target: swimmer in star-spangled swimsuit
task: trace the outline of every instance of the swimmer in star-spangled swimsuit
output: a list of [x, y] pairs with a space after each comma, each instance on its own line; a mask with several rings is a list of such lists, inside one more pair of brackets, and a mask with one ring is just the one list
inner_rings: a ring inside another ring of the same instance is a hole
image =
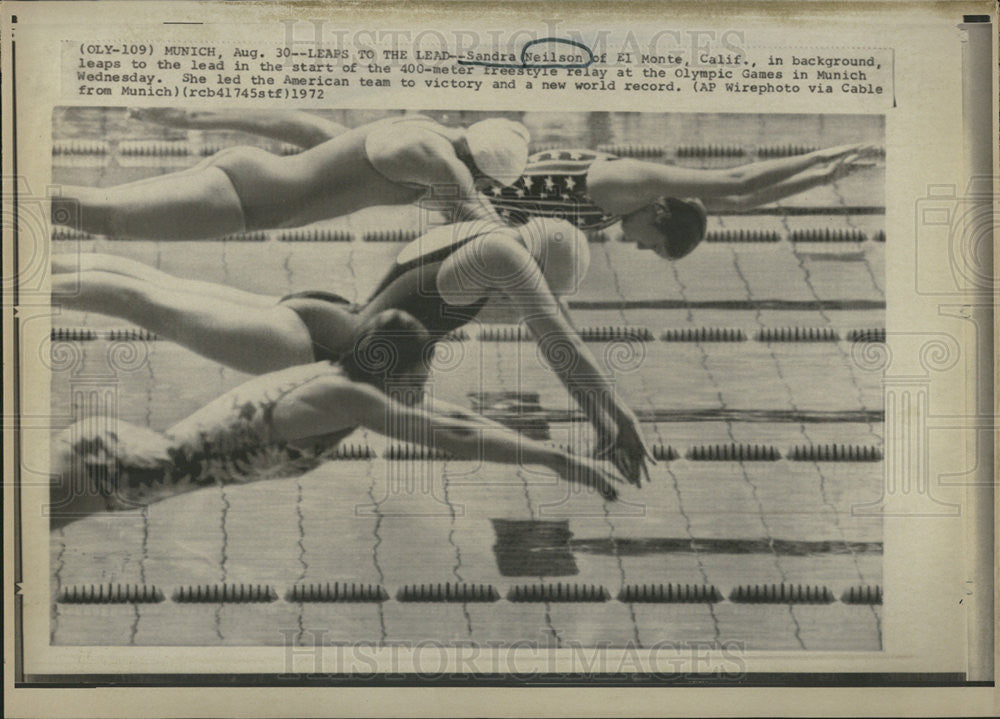
[[[604, 464], [522, 436], [488, 419], [443, 402], [420, 404], [416, 399], [427, 371], [422, 359], [431, 336], [413, 317], [395, 310], [379, 313], [354, 336], [351, 350], [337, 362], [324, 361], [277, 371], [251, 379], [161, 433], [111, 418], [91, 417], [70, 426], [56, 438], [50, 492], [49, 517], [53, 528], [97, 512], [132, 509], [203, 487], [300, 475], [322, 464], [343, 438], [361, 426], [403, 441], [430, 444], [459, 458], [513, 464], [540, 464], [568, 480], [596, 488], [606, 499], [616, 499], [619, 478]], [[400, 390], [401, 402], [385, 392]]]
[[598, 206], [588, 194], [588, 174], [595, 162], [609, 162], [619, 160], [616, 156], [598, 151], [578, 149], [542, 151], [529, 156], [525, 169], [519, 178], [509, 186], [501, 188], [486, 188], [483, 192], [503, 220], [512, 224], [522, 224], [532, 217], [549, 217], [567, 220], [582, 230], [605, 229], [621, 219]]
[[680, 259], [694, 250], [704, 236], [707, 214], [714, 211], [744, 209], [769, 203], [835, 180], [866, 164], [867, 159], [879, 154], [873, 146], [845, 145], [787, 158], [758, 162], [723, 170], [692, 169], [623, 158], [594, 150], [570, 148], [544, 151], [530, 155], [522, 175], [511, 184], [484, 187], [482, 192], [504, 222], [517, 225], [534, 216], [565, 220], [582, 230], [604, 229], [621, 222], [621, 240], [653, 252], [666, 259]]
[[507, 218], [516, 223], [527, 217], [561, 218], [582, 229], [595, 229], [621, 221], [622, 240], [672, 260], [685, 256], [701, 242], [708, 212], [748, 208], [772, 202], [836, 180], [880, 154], [878, 148], [858, 143], [724, 169], [685, 168], [571, 148], [538, 153], [528, 158], [528, 131], [521, 123], [495, 117], [465, 128], [447, 127], [423, 115], [395, 116], [350, 129], [305, 112], [188, 112], [163, 108], [132, 110], [133, 117], [178, 128], [239, 130], [304, 147], [300, 154], [282, 158], [255, 147], [228, 147], [190, 169], [111, 188], [64, 187], [52, 203], [52, 222], [96, 234], [151, 239], [194, 239], [218, 237], [243, 231], [295, 227], [352, 213], [367, 206], [411, 204], [436, 187], [446, 187], [457, 199], [453, 219]]

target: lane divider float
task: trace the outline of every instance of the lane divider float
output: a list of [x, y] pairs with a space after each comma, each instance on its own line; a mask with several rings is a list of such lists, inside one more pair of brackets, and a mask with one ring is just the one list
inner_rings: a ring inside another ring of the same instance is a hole
[[881, 586], [875, 585], [856, 585], [845, 590], [841, 596], [841, 602], [845, 604], [876, 605], [881, 605], [883, 601], [882, 590]]
[[714, 230], [707, 232], [704, 242], [711, 243], [776, 243], [782, 240], [782, 236], [776, 231], [771, 230], [729, 229], [723, 230]]
[[[599, 152], [611, 154], [621, 157], [638, 158], [660, 157], [665, 154], [664, 146], [651, 144], [627, 143], [621, 144], [599, 144], [597, 148]], [[565, 146], [555, 146], [541, 151], [564, 149]]]
[[412, 584], [401, 587], [396, 595], [396, 599], [401, 602], [443, 602], [448, 603], [495, 602], [499, 600], [500, 596], [496, 588], [488, 584], [478, 584], [445, 582], [434, 584]]
[[771, 604], [829, 604], [835, 602], [835, 597], [829, 588], [821, 586], [781, 583], [783, 584], [742, 585], [734, 588], [729, 595], [730, 602], [738, 603]]
[[512, 602], [561, 602], [574, 603], [607, 602], [611, 598], [607, 589], [600, 585], [556, 582], [552, 583], [521, 585], [512, 586], [507, 595], [507, 599]]
[[[53, 327], [50, 332], [52, 340], [77, 341], [108, 339], [116, 341], [140, 341], [161, 339], [156, 333], [140, 328], [119, 328], [99, 330], [83, 327]], [[670, 328], [661, 332], [659, 340], [665, 342], [719, 343], [744, 342], [748, 340], [746, 332], [739, 328], [696, 327], [692, 328]], [[755, 341], [764, 343], [791, 342], [836, 342], [842, 339], [837, 330], [827, 327], [773, 327], [760, 329], [752, 336]], [[650, 342], [658, 339], [650, 328], [639, 326], [585, 326], [578, 329], [581, 339], [590, 342]], [[534, 335], [523, 325], [489, 325], [481, 325], [477, 335], [478, 342], [509, 342], [534, 341]], [[882, 343], [886, 341], [886, 328], [861, 328], [849, 330], [845, 339], [850, 342]], [[460, 342], [471, 341], [472, 335], [464, 328], [458, 328], [442, 335], [440, 339], [444, 341]]]
[[365, 232], [362, 237], [364, 242], [410, 242], [416, 239], [420, 234], [417, 230], [413, 229], [397, 228], [399, 229], [387, 229]]
[[781, 459], [781, 451], [776, 447], [768, 445], [740, 444], [733, 443], [731, 444], [703, 445], [695, 446], [689, 449], [685, 457], [692, 461], [737, 461], [741, 462], [754, 461], [776, 461]]
[[[828, 605], [838, 601], [834, 593], [828, 586], [786, 583], [738, 585], [727, 594], [729, 602], [744, 604], [799, 604]], [[493, 603], [502, 600], [501, 594], [494, 585], [457, 582], [406, 584], [395, 592], [395, 600], [404, 603]], [[391, 595], [382, 585], [351, 582], [294, 584], [283, 595], [285, 601], [292, 603], [379, 603], [391, 600]], [[716, 603], [726, 601], [726, 593], [711, 584], [653, 583], [624, 585], [615, 599], [623, 603]], [[603, 585], [563, 582], [511, 585], [505, 599], [514, 603], [603, 603], [613, 600], [609, 591]], [[135, 604], [164, 602], [167, 597], [154, 585], [124, 584], [91, 584], [66, 587], [59, 593], [58, 602], [64, 604]], [[173, 592], [172, 601], [178, 603], [270, 603], [278, 600], [278, 595], [272, 586], [265, 584], [223, 584], [181, 586]], [[844, 589], [839, 599], [845, 605], [882, 605], [883, 589], [878, 585], [855, 585]]]
[[276, 239], [283, 242], [352, 242], [354, 238], [353, 233], [347, 230], [304, 228], [285, 230], [276, 235]]
[[788, 236], [789, 241], [793, 243], [820, 242], [827, 243], [848, 242], [857, 243], [864, 242], [868, 239], [866, 233], [860, 230], [851, 228], [823, 228], [821, 229], [800, 229], [791, 231]]
[[[705, 242], [711, 244], [776, 244], [786, 239], [793, 243], [860, 243], [870, 239], [862, 230], [835, 228], [823, 228], [807, 230], [796, 230], [786, 235], [773, 230], [745, 229], [710, 230], [706, 235]], [[302, 228], [274, 231], [273, 236], [277, 241], [296, 242], [353, 242], [355, 238], [353, 233], [347, 230], [319, 229], [308, 226]], [[387, 243], [408, 243], [418, 238], [421, 232], [412, 228], [385, 228], [364, 232], [361, 237], [363, 242]], [[99, 239], [122, 241], [133, 241], [128, 237], [113, 237], [96, 235], [64, 227], [52, 228], [50, 237], [54, 241], [89, 241]], [[265, 241], [270, 238], [267, 231], [247, 231], [219, 237], [216, 241]], [[590, 243], [603, 244], [610, 242], [612, 235], [606, 230], [592, 230], [584, 232]], [[879, 230], [870, 237], [873, 242], [885, 243], [885, 231]], [[811, 208], [816, 210], [816, 214], [823, 214], [824, 208]], [[836, 212], [841, 208], [829, 208], [830, 212]], [[789, 210], [788, 214], [797, 214]]]
[[675, 151], [676, 157], [681, 158], [695, 157], [703, 158], [742, 157], [748, 153], [743, 147], [736, 145], [719, 145], [712, 144], [708, 145], [682, 145], [677, 147]]
[[278, 596], [274, 588], [269, 585], [251, 584], [234, 584], [224, 583], [211, 585], [193, 585], [180, 587], [173, 593], [173, 601], [180, 603], [268, 603], [277, 600]]
[[713, 603], [721, 601], [723, 597], [717, 588], [713, 585], [703, 585], [670, 583], [668, 584], [653, 584], [631, 585], [623, 587], [618, 596], [618, 600], [625, 603]]
[[755, 339], [760, 342], [768, 343], [777, 342], [821, 342], [830, 341], [834, 342], [840, 339], [839, 335], [835, 329], [827, 327], [773, 327], [761, 329], [756, 335]]
[[880, 448], [872, 446], [849, 445], [839, 444], [826, 444], [822, 445], [801, 445], [793, 447], [787, 455], [788, 460], [797, 461], [828, 462], [877, 462], [883, 460], [883, 453]]
[[165, 598], [163, 592], [154, 585], [124, 584], [110, 584], [103, 584], [77, 585], [64, 588], [59, 594], [59, 602], [70, 604], [81, 604], [156, 603], [163, 602]]
[[687, 328], [667, 329], [660, 336], [661, 341], [670, 342], [742, 342], [747, 340], [747, 335], [742, 329], [734, 328], [699, 327], [697, 328]]
[[285, 595], [286, 600], [290, 602], [317, 603], [350, 602], [381, 602], [390, 598], [388, 593], [381, 585], [339, 582], [328, 583], [322, 584], [316, 583], [304, 585], [300, 584], [293, 586]]
[[106, 155], [110, 153], [110, 145], [104, 141], [82, 140], [55, 140], [52, 146], [52, 154], [55, 156], [75, 156]]

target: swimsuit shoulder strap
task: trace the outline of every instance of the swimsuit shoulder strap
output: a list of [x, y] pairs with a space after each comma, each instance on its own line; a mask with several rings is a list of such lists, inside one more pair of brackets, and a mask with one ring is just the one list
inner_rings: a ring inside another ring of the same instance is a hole
[[436, 262], [442, 262], [456, 251], [489, 231], [496, 230], [497, 226], [481, 222], [468, 222], [443, 226], [424, 234], [405, 247], [398, 255], [394, 264], [373, 292], [371, 297], [377, 296], [396, 280], [414, 268], [429, 265]]
[[396, 257], [396, 265], [409, 265], [416, 263], [431, 262], [444, 257], [487, 232], [498, 229], [492, 225], [488, 225], [481, 221], [475, 222], [465, 222], [442, 226], [434, 229], [422, 235], [405, 246]]

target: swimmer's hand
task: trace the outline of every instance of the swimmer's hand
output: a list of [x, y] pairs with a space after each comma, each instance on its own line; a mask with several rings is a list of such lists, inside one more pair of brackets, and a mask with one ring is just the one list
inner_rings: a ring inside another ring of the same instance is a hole
[[565, 454], [556, 461], [552, 468], [568, 481], [597, 489], [606, 500], [615, 501], [618, 497], [618, 491], [615, 485], [623, 481], [613, 472], [613, 468], [607, 462], [578, 455]]
[[626, 480], [637, 487], [641, 487], [643, 475], [649, 482], [649, 476], [646, 461], [653, 461], [651, 453], [642, 435], [637, 418], [628, 407], [620, 406], [616, 409], [617, 421], [613, 420], [604, 412], [599, 413], [598, 419], [594, 424], [598, 434], [598, 444], [595, 450], [595, 456], [612, 462]]
[[832, 160], [825, 163], [817, 170], [821, 175], [821, 182], [835, 182], [860, 169], [874, 166], [874, 161], [870, 159], [870, 154], [862, 148], [855, 151], [847, 152]]
[[870, 143], [856, 143], [824, 148], [813, 152], [811, 156], [820, 164], [839, 161], [849, 157], [854, 161], [868, 159], [874, 160], [880, 156], [882, 151], [878, 146]]
[[642, 435], [638, 420], [634, 413], [628, 407], [621, 407], [618, 412], [618, 432], [610, 451], [610, 458], [618, 469], [627, 480], [636, 486], [640, 487], [644, 476], [646, 483], [650, 481], [647, 464], [647, 460], [655, 462], [647, 444]]

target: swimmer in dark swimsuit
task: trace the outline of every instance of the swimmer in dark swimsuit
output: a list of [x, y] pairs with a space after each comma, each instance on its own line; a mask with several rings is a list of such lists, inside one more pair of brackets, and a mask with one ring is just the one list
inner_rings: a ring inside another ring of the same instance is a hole
[[[414, 203], [434, 188], [447, 188], [452, 196], [476, 197], [478, 188], [513, 182], [520, 175], [528, 154], [528, 131], [518, 123], [499, 118], [484, 120], [467, 128], [446, 127], [423, 115], [391, 117], [351, 129], [302, 113], [269, 119], [265, 113], [247, 113], [243, 117], [205, 113], [187, 113], [165, 110], [145, 110], [132, 115], [170, 125], [197, 128], [230, 127], [288, 140], [307, 149], [296, 155], [278, 156], [256, 147], [231, 147], [219, 152], [190, 169], [108, 188], [64, 186], [52, 202], [52, 221], [94, 234], [155, 240], [215, 238], [236, 232], [296, 227], [349, 214], [366, 207]], [[474, 217], [493, 216], [488, 208], [465, 202], [462, 206]]]
[[573, 328], [560, 298], [575, 291], [589, 268], [589, 247], [585, 236], [563, 220], [537, 218], [515, 228], [488, 221], [459, 223], [434, 229], [405, 247], [370, 299], [359, 306], [328, 292], [304, 292], [282, 298], [264, 296], [216, 284], [180, 279], [131, 260], [96, 253], [53, 257], [53, 303], [63, 307], [121, 317], [207, 357], [245, 372], [262, 373], [324, 359], [338, 360], [347, 351], [357, 328], [387, 309], [400, 309], [416, 317], [435, 340], [471, 321], [490, 300], [505, 303], [538, 340], [540, 351], [596, 428], [602, 450], [611, 451], [624, 476], [638, 484], [648, 455], [637, 420], [611, 378]]
[[[607, 465], [522, 436], [486, 418], [445, 403], [421, 404], [416, 399], [427, 372], [423, 359], [430, 336], [413, 317], [397, 310], [379, 313], [352, 338], [351, 350], [337, 362], [324, 361], [259, 376], [236, 388], [161, 433], [112, 418], [90, 417], [69, 427], [56, 438], [50, 485], [50, 524], [54, 528], [97, 512], [136, 508], [201, 487], [300, 475], [323, 463], [342, 440], [360, 426], [398, 440], [431, 445], [462, 459], [544, 466], [565, 479], [598, 489], [606, 499], [615, 499], [617, 478]], [[404, 402], [389, 396], [402, 385], [410, 389], [397, 394]]]
[[[407, 246], [365, 303], [355, 304], [335, 293], [319, 290], [300, 291], [281, 298], [253, 293], [216, 283], [189, 280], [164, 273], [140, 262], [104, 253], [53, 255], [53, 301], [65, 308], [120, 317], [204, 356], [241, 371], [257, 374], [323, 359], [337, 360], [349, 347], [350, 338], [365, 321], [386, 309], [400, 309], [416, 317], [436, 340], [473, 320], [489, 299], [505, 294], [526, 295], [525, 283], [533, 283], [533, 292], [546, 294], [534, 303], [536, 309], [559, 304], [556, 298], [574, 291], [589, 265], [589, 248], [582, 234], [559, 220], [536, 220], [513, 229], [488, 222], [467, 222], [435, 228]], [[509, 257], [499, 258], [508, 265], [520, 263], [512, 272], [485, 264], [509, 246]]]

